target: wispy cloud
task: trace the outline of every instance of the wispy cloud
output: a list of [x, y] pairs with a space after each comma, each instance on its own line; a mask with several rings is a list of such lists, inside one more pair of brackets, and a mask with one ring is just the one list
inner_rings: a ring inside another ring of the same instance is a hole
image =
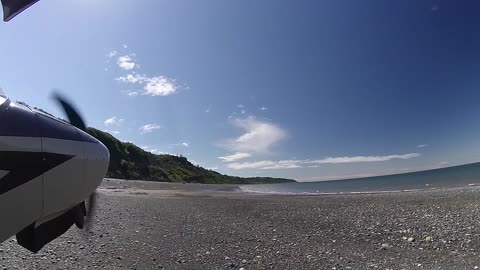
[[328, 157], [324, 159], [311, 161], [311, 163], [322, 164], [330, 164], [349, 163], [372, 162], [377, 162], [388, 161], [398, 159], [404, 160], [418, 157], [421, 155], [418, 153], [408, 153], [410, 154], [398, 155], [376, 156], [365, 156], [343, 157]]
[[430, 146], [427, 144], [421, 144], [416, 146], [418, 147], [416, 148], [424, 148]]
[[144, 150], [153, 154], [159, 155], [162, 154], [169, 154], [168, 152], [164, 152], [157, 149], [146, 146], [141, 146], [140, 148]]
[[174, 81], [170, 79], [163, 76], [158, 76], [156, 77], [148, 78], [144, 87], [145, 92], [144, 93], [145, 95], [158, 96], [165, 96], [170, 95], [176, 92], [177, 91], [177, 87], [174, 82]]
[[257, 153], [265, 153], [270, 152], [272, 146], [273, 146], [282, 140], [286, 138], [286, 131], [272, 123], [256, 119], [254, 116], [242, 119], [234, 119], [232, 124], [244, 130], [244, 134], [237, 138], [228, 140], [226, 146], [228, 149], [239, 152]]
[[134, 69], [136, 65], [136, 64], [133, 59], [130, 55], [125, 55], [123, 56], [119, 56], [117, 59], [117, 64], [120, 68], [128, 71]]
[[120, 134], [120, 132], [116, 130], [104, 130], [104, 132], [105, 132], [116, 135]]
[[268, 110], [268, 108], [264, 106], [263, 106], [258, 109], [262, 111]]
[[180, 144], [185, 147], [189, 147], [190, 146], [187, 142], [184, 142]]
[[366, 162], [382, 162], [394, 160], [398, 159], [403, 160], [419, 157], [421, 155], [418, 153], [409, 153], [411, 154], [398, 155], [376, 156], [364, 156], [342, 157], [328, 157], [323, 159], [317, 160], [284, 160], [276, 161], [268, 160], [252, 162], [234, 163], [227, 164], [228, 168], [239, 170], [240, 169], [287, 169], [298, 168], [311, 167], [312, 165], [325, 164], [359, 163]]
[[161, 128], [161, 126], [157, 124], [153, 123], [149, 124], [147, 124], [139, 128], [140, 130], [140, 134], [145, 134], [153, 132], [153, 131]]
[[246, 107], [242, 104], [238, 104], [237, 107], [239, 108], [243, 108]]
[[[118, 81], [134, 84], [138, 84], [143, 87], [142, 92], [143, 95], [158, 96], [167, 96], [175, 93], [178, 91], [179, 87], [176, 85], [175, 80], [162, 76], [150, 77], [136, 73], [132, 73], [116, 78], [117, 82]], [[137, 90], [134, 92], [138, 94]]]
[[264, 161], [249, 162], [237, 163], [233, 163], [227, 164], [227, 167], [233, 169], [237, 170], [244, 169], [286, 169], [301, 168], [303, 164], [303, 161], [299, 160], [284, 160], [276, 161], [266, 160], [262, 160]]
[[106, 57], [111, 58], [115, 57], [118, 53], [116, 50], [114, 50], [112, 51], [108, 53], [107, 53]]
[[151, 76], [143, 75], [138, 73], [140, 66], [136, 59], [136, 53], [127, 53], [128, 46], [124, 44], [119, 50], [120, 52], [114, 50], [107, 54], [107, 62], [110, 62], [110, 58], [116, 57], [116, 64], [121, 70], [125, 72], [122, 76], [116, 78], [115, 80], [125, 83], [139, 86], [142, 90], [125, 91], [130, 96], [135, 96], [140, 94], [154, 96], [167, 96], [176, 93], [181, 88], [189, 88], [185, 86], [179, 87], [175, 80], [164, 75]]
[[224, 161], [225, 162], [231, 162], [246, 158], [253, 156], [249, 153], [245, 153], [237, 152], [237, 153], [230, 155], [219, 157], [217, 158]]
[[115, 117], [117, 116], [113, 116], [109, 118], [104, 121], [104, 125], [107, 126], [120, 126], [124, 121], [124, 119], [120, 118]]
[[210, 113], [211, 109], [211, 105], [210, 105], [206, 108], [205, 113]]
[[350, 174], [332, 175], [320, 176], [306, 177], [299, 179], [299, 180], [307, 182], [316, 181], [320, 181], [337, 180], [348, 179], [363, 178], [377, 176], [382, 174], [362, 173], [358, 173], [356, 174]]

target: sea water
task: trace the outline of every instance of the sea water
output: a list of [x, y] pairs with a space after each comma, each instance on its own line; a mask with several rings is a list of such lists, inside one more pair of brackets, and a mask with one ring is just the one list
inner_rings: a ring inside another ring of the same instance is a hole
[[399, 192], [406, 191], [441, 188], [450, 187], [456, 187], [480, 184], [480, 163], [474, 163], [463, 165], [438, 169], [408, 173], [352, 179], [312, 182], [306, 182], [254, 185], [244, 185], [239, 188], [246, 192], [276, 194], [313, 195], [330, 194], [355, 193]]

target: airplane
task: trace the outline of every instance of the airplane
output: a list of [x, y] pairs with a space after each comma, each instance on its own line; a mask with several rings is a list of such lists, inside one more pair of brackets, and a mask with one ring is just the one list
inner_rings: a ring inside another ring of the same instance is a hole
[[[53, 97], [64, 110], [69, 122], [63, 121], [43, 112], [11, 100], [0, 90], [0, 244], [15, 235], [18, 244], [35, 253], [39, 251], [47, 244], [63, 234], [74, 224], [79, 228], [89, 229], [95, 209], [96, 196], [95, 191], [105, 176], [109, 166], [110, 154], [107, 148], [99, 141], [87, 133], [85, 123], [80, 115], [70, 102], [58, 94]], [[1, 0], [4, 13], [4, 21], [8, 21], [39, 0]]]

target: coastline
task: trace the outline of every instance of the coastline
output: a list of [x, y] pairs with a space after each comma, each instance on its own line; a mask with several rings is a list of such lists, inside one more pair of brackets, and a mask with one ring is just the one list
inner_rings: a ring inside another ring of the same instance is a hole
[[251, 194], [237, 191], [238, 185], [209, 185], [105, 180], [98, 192], [98, 207], [92, 232], [88, 233], [73, 228], [37, 254], [32, 254], [16, 245], [14, 238], [0, 245], [1, 266], [10, 269], [83, 269], [87, 268], [122, 269], [382, 269], [472, 269], [480, 266], [480, 241], [480, 187], [468, 187], [392, 193], [327, 195], [321, 196], [298, 196]]

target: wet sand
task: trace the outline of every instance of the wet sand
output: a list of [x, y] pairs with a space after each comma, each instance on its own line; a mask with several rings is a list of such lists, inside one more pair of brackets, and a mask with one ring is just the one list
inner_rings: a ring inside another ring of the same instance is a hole
[[0, 269], [242, 269], [475, 269], [480, 266], [480, 187], [475, 187], [399, 193], [311, 196], [260, 195], [239, 192], [236, 185], [217, 185], [179, 184], [108, 180], [99, 188], [98, 207], [92, 232], [86, 232], [73, 227], [64, 235], [45, 247], [40, 253], [33, 254], [18, 246], [13, 238], [0, 245]]

